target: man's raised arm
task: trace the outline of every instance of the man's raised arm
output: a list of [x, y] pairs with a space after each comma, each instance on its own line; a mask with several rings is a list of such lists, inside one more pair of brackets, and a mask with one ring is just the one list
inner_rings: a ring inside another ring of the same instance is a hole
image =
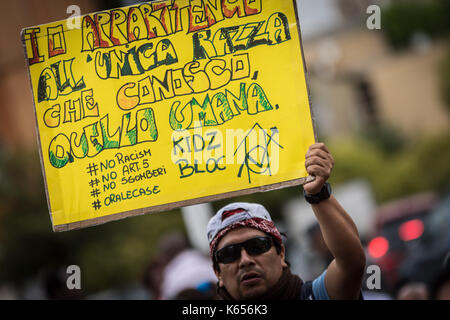
[[309, 175], [314, 176], [315, 180], [304, 185], [305, 197], [311, 205], [319, 224], [325, 243], [335, 259], [330, 264], [325, 276], [325, 284], [328, 294], [331, 299], [357, 299], [360, 294], [361, 283], [363, 276], [365, 265], [365, 255], [356, 226], [351, 218], [345, 210], [331, 194], [326, 182], [330, 175], [334, 164], [334, 160], [327, 148], [323, 143], [318, 143], [311, 146], [306, 155], [305, 167]]

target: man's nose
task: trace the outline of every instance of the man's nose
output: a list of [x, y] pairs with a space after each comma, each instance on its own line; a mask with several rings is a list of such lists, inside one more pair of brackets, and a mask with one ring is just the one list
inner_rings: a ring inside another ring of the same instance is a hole
[[241, 256], [239, 262], [239, 267], [243, 267], [254, 264], [254, 260], [252, 256], [248, 254], [246, 250], [243, 248], [241, 248]]

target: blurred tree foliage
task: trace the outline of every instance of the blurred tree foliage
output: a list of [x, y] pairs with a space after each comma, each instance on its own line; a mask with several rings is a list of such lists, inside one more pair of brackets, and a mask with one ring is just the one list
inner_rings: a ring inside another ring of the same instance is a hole
[[373, 126], [369, 126], [362, 134], [363, 134], [364, 139], [371, 143], [381, 151], [387, 154], [392, 154], [397, 153], [403, 149], [407, 144], [407, 138], [403, 135], [399, 129], [387, 124], [378, 124]]
[[36, 279], [39, 275], [48, 270], [73, 264], [79, 265], [81, 269], [82, 289], [86, 294], [132, 284], [140, 281], [146, 265], [155, 252], [156, 243], [161, 235], [170, 230], [185, 230], [180, 211], [160, 213], [130, 218], [84, 229], [58, 233], [53, 233], [48, 211], [39, 159], [37, 154], [23, 152], [13, 155], [0, 148], [0, 283], [8, 282], [20, 287], [27, 281]]
[[418, 32], [424, 33], [433, 38], [441, 37], [450, 34], [450, 19], [448, 18], [450, 10], [450, 1], [446, 0], [429, 0], [425, 1], [413, 0], [403, 0], [401, 1], [392, 1], [391, 5], [383, 8], [381, 16], [382, 18], [382, 30], [389, 41], [395, 49], [400, 49], [409, 46], [413, 35]]
[[381, 203], [412, 194], [427, 191], [441, 191], [449, 186], [450, 178], [450, 131], [436, 136], [422, 138], [415, 142], [409, 143], [396, 152], [387, 152], [378, 145], [372, 143], [366, 139], [361, 138], [350, 141], [330, 141], [329, 146], [335, 159], [335, 166], [331, 180], [335, 184], [344, 182], [350, 179], [365, 178], [371, 183], [377, 202]]

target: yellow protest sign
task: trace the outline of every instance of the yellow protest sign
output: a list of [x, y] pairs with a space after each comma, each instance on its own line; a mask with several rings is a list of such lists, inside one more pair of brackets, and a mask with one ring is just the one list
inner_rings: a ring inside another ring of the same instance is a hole
[[307, 175], [304, 164], [304, 156], [308, 148], [315, 140], [307, 88], [295, 1], [249, 0], [171, 0], [145, 3], [81, 16], [78, 27], [68, 20], [23, 29], [22, 35], [33, 93], [41, 159], [50, 213], [54, 231], [74, 229], [141, 214], [303, 183]]

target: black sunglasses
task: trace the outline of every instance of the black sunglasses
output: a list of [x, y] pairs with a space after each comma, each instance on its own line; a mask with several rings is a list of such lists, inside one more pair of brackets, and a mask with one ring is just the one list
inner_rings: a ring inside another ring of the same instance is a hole
[[215, 253], [215, 257], [217, 262], [225, 264], [231, 263], [239, 259], [241, 255], [242, 246], [248, 254], [252, 256], [256, 256], [264, 253], [270, 250], [271, 246], [272, 248], [273, 241], [271, 237], [260, 236], [261, 237], [252, 238], [241, 243], [233, 244], [226, 246]]

